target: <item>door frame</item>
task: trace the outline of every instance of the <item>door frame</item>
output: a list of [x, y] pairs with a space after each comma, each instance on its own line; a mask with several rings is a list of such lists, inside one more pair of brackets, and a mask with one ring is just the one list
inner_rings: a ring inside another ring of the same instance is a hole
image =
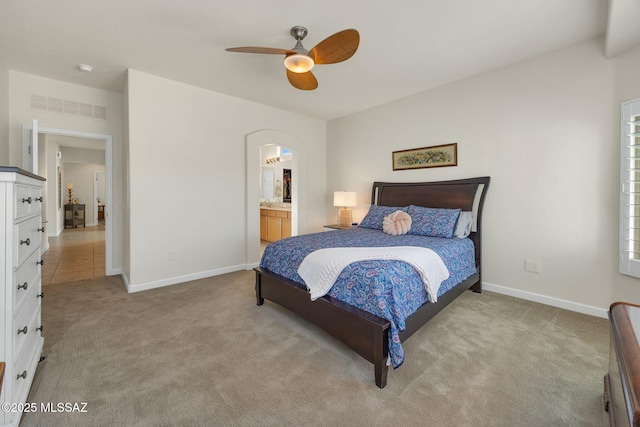
[[[105, 192], [106, 190], [106, 171], [102, 171], [94, 170], [93, 174], [94, 174], [93, 198], [94, 216], [94, 224], [99, 226], [98, 213], [98, 204], [97, 200], [98, 188], [98, 175], [105, 175], [104, 180], [105, 178]], [[106, 215], [105, 217], [105, 224], [106, 222]]]
[[[105, 275], [110, 276], [120, 274], [120, 269], [113, 268], [113, 223], [112, 219], [113, 195], [113, 138], [111, 135], [90, 133], [86, 132], [37, 126], [35, 121], [38, 134], [43, 134], [74, 137], [104, 141], [105, 145], [105, 177], [106, 185], [105, 216]], [[24, 145], [24, 137], [31, 137], [31, 132], [26, 132], [25, 130], [31, 131], [33, 125], [23, 125], [23, 147]]]

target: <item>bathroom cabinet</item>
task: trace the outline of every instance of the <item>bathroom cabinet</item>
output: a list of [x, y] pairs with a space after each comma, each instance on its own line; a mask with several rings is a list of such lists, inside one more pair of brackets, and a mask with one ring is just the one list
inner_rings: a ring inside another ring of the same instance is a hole
[[268, 209], [260, 208], [260, 238], [265, 241], [272, 242], [291, 236], [291, 210], [273, 209]]

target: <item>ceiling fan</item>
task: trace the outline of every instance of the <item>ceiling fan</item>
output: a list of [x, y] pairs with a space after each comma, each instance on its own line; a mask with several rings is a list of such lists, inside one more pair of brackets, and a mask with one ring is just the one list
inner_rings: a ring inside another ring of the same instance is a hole
[[315, 64], [332, 64], [344, 61], [352, 57], [355, 53], [359, 44], [359, 32], [354, 29], [347, 29], [334, 34], [319, 43], [309, 51], [303, 47], [301, 41], [306, 37], [308, 30], [301, 26], [294, 26], [289, 33], [296, 39], [296, 45], [291, 49], [286, 49], [263, 47], [245, 47], [227, 48], [226, 51], [233, 52], [268, 54], [278, 54], [285, 55], [284, 63], [287, 77], [292, 86], [301, 90], [315, 90], [318, 86], [317, 80], [311, 71]]

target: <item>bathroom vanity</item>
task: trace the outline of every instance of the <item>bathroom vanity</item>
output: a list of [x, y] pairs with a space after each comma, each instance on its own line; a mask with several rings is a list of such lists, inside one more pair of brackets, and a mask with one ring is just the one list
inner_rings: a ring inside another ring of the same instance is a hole
[[[269, 242], [273, 242], [291, 236], [291, 210], [290, 206], [281, 207], [271, 206], [261, 206], [260, 211], [260, 239]], [[282, 205], [287, 205], [283, 203]]]

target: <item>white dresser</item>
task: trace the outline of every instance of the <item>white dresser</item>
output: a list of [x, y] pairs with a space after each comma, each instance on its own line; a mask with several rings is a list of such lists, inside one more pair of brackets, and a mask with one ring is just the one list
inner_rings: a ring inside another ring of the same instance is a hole
[[[6, 362], [4, 379], [0, 401], [3, 406], [0, 412], [0, 425], [9, 426], [17, 426], [21, 417], [22, 404], [26, 401], [43, 346], [41, 315], [41, 255], [40, 250], [42, 237], [46, 236], [42, 222], [41, 215], [43, 204], [43, 178], [13, 167], [0, 167], [0, 223], [2, 239], [0, 250], [0, 267], [3, 289], [0, 310], [0, 317], [3, 321], [0, 331], [0, 361]], [[6, 403], [15, 404], [8, 406], [8, 412]]]

